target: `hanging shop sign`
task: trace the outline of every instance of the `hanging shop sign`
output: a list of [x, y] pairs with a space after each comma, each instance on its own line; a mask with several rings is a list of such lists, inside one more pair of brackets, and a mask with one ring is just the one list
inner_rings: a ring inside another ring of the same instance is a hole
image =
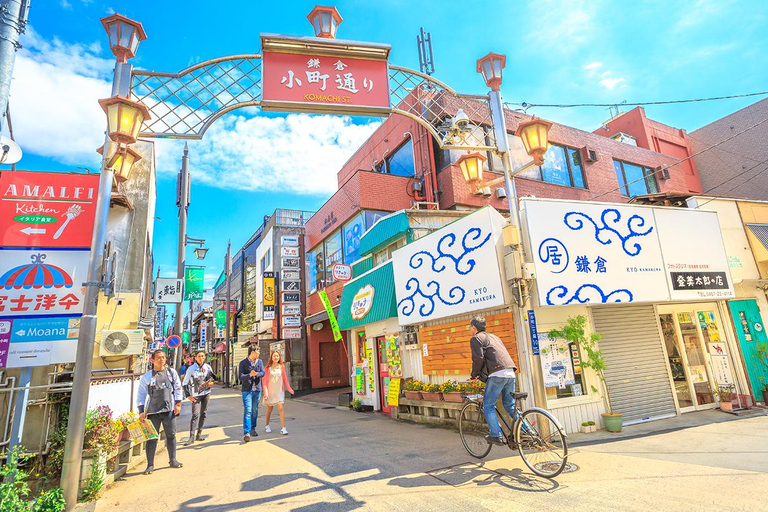
[[282, 339], [301, 339], [302, 328], [282, 328]]
[[11, 368], [37, 366], [45, 366], [51, 364], [70, 363], [76, 361], [76, 355], [81, 317], [79, 315], [74, 317], [59, 316], [55, 317], [9, 318], [0, 318], [0, 368]]
[[291, 257], [295, 258], [299, 257], [299, 248], [297, 247], [293, 247], [288, 246], [284, 247], [281, 247], [281, 256], [284, 257]]
[[299, 238], [298, 236], [288, 235], [284, 235], [282, 236], [281, 237], [281, 246], [285, 246], [298, 247], [299, 245]]
[[350, 265], [338, 263], [333, 266], [332, 271], [333, 278], [337, 281], [344, 282], [351, 280], [352, 276], [352, 269]]
[[288, 280], [300, 280], [300, 271], [298, 270], [281, 270], [282, 279], [283, 281]]
[[282, 261], [282, 266], [285, 268], [294, 268], [298, 269], [300, 265], [299, 262], [299, 258], [283, 258]]
[[283, 281], [282, 284], [282, 290], [287, 291], [299, 291], [300, 289], [300, 281]]
[[202, 320], [200, 324], [200, 339], [199, 343], [200, 349], [204, 350], [207, 345], [207, 332], [208, 324], [206, 320]]
[[[237, 310], [237, 300], [232, 298], [229, 302], [229, 309], [230, 313], [235, 313]], [[226, 299], [225, 301], [221, 301], [220, 306], [221, 309], [226, 309], [227, 303]]]
[[274, 319], [275, 313], [275, 300], [276, 296], [274, 272], [268, 271], [263, 273], [262, 288], [263, 292], [262, 303], [262, 319], [266, 320], [270, 320]]
[[155, 282], [155, 290], [154, 299], [156, 303], [181, 303], [183, 300], [183, 280], [175, 278], [157, 278]]
[[282, 304], [281, 307], [282, 315], [288, 315], [286, 316], [295, 315], [300, 315], [301, 309], [301, 304]]
[[99, 175], [18, 171], [5, 171], [0, 174], [0, 246], [11, 247], [49, 247], [90, 248], [94, 223], [99, 180]]
[[485, 207], [405, 246], [394, 252], [393, 261], [398, 317], [400, 325], [408, 325], [505, 305], [505, 287], [500, 263], [500, 252], [502, 248], [501, 228], [506, 220], [492, 207]]
[[388, 66], [387, 59], [391, 48], [387, 45], [342, 41], [327, 39], [317, 42], [305, 38], [301, 39], [262, 34], [262, 96], [261, 107], [265, 110], [273, 110], [341, 114], [388, 115], [390, 108]]
[[226, 310], [220, 309], [215, 311], [215, 321], [217, 329], [226, 329]]
[[360, 320], [366, 316], [370, 311], [372, 307], [375, 291], [374, 287], [369, 284], [360, 288], [354, 296], [351, 305], [351, 315], [354, 320]]
[[32, 250], [11, 249], [0, 252], [0, 317], [31, 317], [59, 315], [73, 316], [81, 314], [83, 309], [84, 291], [83, 283], [87, 281], [87, 269], [90, 252], [86, 250], [54, 250], [36, 249]]
[[203, 300], [204, 278], [204, 274], [205, 270], [204, 267], [185, 267], [184, 300]]
[[282, 292], [282, 298], [281, 303], [300, 303], [300, 296], [301, 294], [297, 292]]
[[164, 338], [164, 329], [166, 314], [166, 309], [165, 305], [157, 305], [156, 308], [154, 328], [154, 341], [162, 341]]
[[299, 327], [303, 324], [300, 316], [282, 316], [281, 319], [283, 327]]
[[325, 290], [321, 290], [318, 295], [324, 307], [329, 319], [329, 322], [331, 326], [335, 342], [341, 341], [342, 337], [339, 328], [337, 320], [332, 307]]
[[523, 208], [535, 270], [539, 303], [543, 306], [595, 303], [651, 302], [729, 298], [734, 296], [727, 258], [716, 213], [698, 210], [550, 200], [523, 199]]

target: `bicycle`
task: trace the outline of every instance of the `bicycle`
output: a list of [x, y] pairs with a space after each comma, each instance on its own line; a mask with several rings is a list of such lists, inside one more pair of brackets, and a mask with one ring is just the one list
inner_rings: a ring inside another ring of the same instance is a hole
[[[527, 467], [536, 475], [547, 478], [554, 478], [564, 470], [567, 462], [568, 453], [566, 437], [564, 430], [555, 417], [544, 409], [534, 407], [523, 411], [519, 403], [529, 395], [525, 392], [511, 393], [515, 401], [515, 418], [510, 426], [495, 405], [496, 412], [501, 427], [503, 443], [511, 449], [517, 449]], [[485, 437], [490, 433], [482, 409], [482, 395], [467, 396], [459, 417], [459, 429], [462, 443], [471, 456], [481, 459], [488, 455], [492, 447]]]

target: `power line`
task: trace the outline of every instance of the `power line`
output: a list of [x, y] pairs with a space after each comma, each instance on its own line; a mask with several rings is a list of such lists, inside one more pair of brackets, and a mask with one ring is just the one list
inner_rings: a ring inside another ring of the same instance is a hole
[[[720, 100], [741, 98], [765, 95], [768, 95], [768, 91], [758, 92], [724, 96], [689, 99], [660, 101], [637, 102], [629, 103], [621, 103], [627, 106], [643, 106], [654, 105], [677, 104]], [[526, 108], [541, 107], [564, 108], [589, 107], [615, 107], [617, 103], [591, 103], [569, 104], [543, 104], [523, 102], [521, 103], [514, 103], [506, 102], [504, 106], [516, 106]]]
[[[715, 186], [711, 187], [701, 194], [706, 194], [717, 188], [725, 183], [741, 176], [761, 165], [768, 162], [768, 159], [765, 160], [734, 176], [729, 178]], [[742, 182], [734, 186], [723, 192], [721, 195], [724, 196], [735, 189], [744, 185], [768, 170], [768, 166], [764, 168]], [[719, 198], [717, 197], [713, 197], [695, 207], [697, 209]]]

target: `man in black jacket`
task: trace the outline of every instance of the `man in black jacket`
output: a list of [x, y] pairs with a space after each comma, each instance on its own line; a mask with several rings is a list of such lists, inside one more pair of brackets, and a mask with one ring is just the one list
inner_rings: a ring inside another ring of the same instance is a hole
[[259, 357], [260, 352], [258, 346], [249, 346], [248, 351], [248, 357], [239, 363], [239, 377], [242, 385], [241, 389], [244, 408], [243, 426], [244, 434], [244, 442], [249, 443], [251, 436], [257, 436], [256, 427], [258, 412], [258, 407], [261, 396], [262, 385], [261, 380], [264, 375], [264, 367], [263, 363]]
[[498, 418], [495, 411], [495, 405], [500, 395], [505, 409], [513, 419], [515, 402], [511, 394], [515, 392], [515, 373], [517, 369], [513, 360], [503, 343], [497, 336], [486, 332], [486, 322], [484, 317], [479, 316], [472, 318], [470, 324], [470, 331], [472, 335], [470, 342], [472, 357], [472, 366], [471, 377], [486, 381], [486, 385], [483, 400], [483, 409], [486, 421], [489, 427], [490, 433], [486, 438], [489, 443], [503, 444], [501, 430]]

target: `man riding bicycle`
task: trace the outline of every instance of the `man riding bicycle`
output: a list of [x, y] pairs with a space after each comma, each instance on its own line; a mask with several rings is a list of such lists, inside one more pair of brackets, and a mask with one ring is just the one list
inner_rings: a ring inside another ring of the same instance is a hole
[[472, 357], [472, 366], [471, 377], [486, 382], [483, 404], [483, 412], [490, 431], [486, 439], [490, 443], [504, 445], [498, 418], [495, 411], [495, 404], [501, 394], [504, 409], [514, 418], [515, 414], [515, 402], [512, 395], [515, 391], [515, 375], [517, 368], [512, 358], [501, 340], [493, 334], [486, 332], [486, 322], [484, 317], [479, 316], [472, 318], [470, 324], [470, 331], [472, 335], [470, 342]]

